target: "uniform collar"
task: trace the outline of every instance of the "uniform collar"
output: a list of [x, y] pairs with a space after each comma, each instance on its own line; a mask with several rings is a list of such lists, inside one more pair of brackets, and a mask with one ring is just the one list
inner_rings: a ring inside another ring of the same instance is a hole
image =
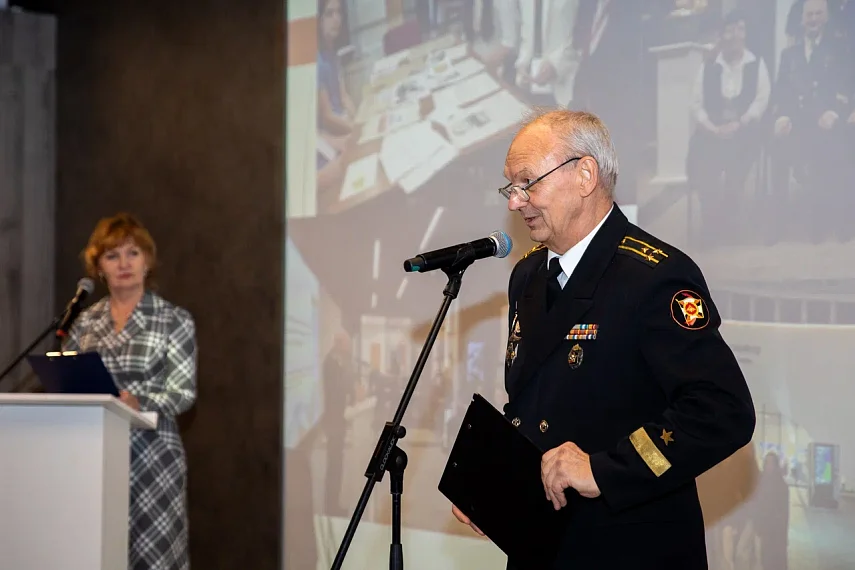
[[548, 249], [547, 264], [554, 258], [558, 257], [563, 271], [566, 276], [570, 277], [593, 239], [614, 209], [614, 203], [611, 208], [595, 227], [581, 240], [562, 255], [560, 255]]

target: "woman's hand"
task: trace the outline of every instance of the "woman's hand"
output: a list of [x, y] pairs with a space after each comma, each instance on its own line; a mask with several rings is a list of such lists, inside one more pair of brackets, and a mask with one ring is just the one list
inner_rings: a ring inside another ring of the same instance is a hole
[[120, 393], [120, 401], [121, 401], [133, 409], [139, 411], [140, 407], [138, 399], [127, 391], [123, 389]]

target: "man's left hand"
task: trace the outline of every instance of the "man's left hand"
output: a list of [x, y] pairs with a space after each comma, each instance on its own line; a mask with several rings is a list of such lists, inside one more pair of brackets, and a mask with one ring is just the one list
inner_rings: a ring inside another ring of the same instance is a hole
[[552, 502], [556, 511], [568, 504], [564, 492], [567, 488], [573, 488], [582, 496], [588, 498], [595, 498], [600, 495], [600, 491], [592, 473], [589, 455], [582, 451], [574, 442], [568, 442], [546, 452], [542, 457], [541, 470], [542, 480], [547, 499]]

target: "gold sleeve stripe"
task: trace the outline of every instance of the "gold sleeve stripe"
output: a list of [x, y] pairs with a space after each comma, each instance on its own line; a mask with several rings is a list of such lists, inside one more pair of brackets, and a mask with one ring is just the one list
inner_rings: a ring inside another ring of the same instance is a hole
[[659, 477], [667, 471], [672, 465], [656, 446], [644, 428], [642, 426], [630, 435], [630, 440], [635, 449], [656, 477]]

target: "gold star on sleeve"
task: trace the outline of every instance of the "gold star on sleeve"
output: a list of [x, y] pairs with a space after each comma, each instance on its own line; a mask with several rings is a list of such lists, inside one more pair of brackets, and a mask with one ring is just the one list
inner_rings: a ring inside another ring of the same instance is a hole
[[666, 447], [670, 442], [673, 442], [674, 440], [672, 436], [674, 432], [665, 431], [667, 430], [663, 429], [663, 433], [660, 437], [665, 443]]

